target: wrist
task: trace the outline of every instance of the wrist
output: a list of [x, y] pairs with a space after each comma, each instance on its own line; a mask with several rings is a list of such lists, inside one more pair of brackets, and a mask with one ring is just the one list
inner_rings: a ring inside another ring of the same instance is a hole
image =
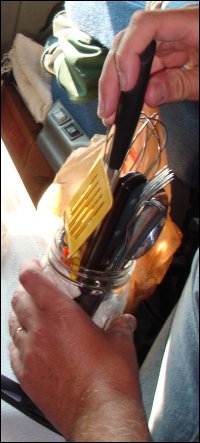
[[83, 405], [80, 405], [79, 412], [73, 424], [70, 435], [70, 441], [75, 442], [95, 442], [100, 441], [111, 442], [116, 441], [120, 442], [137, 441], [151, 441], [144, 409], [140, 395], [126, 394], [120, 392], [101, 389], [96, 388], [93, 392], [88, 393], [82, 397]]

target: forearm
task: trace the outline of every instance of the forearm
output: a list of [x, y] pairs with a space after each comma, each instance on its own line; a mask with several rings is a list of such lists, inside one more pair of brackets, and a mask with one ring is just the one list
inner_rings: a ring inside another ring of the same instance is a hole
[[70, 437], [70, 441], [75, 442], [142, 442], [148, 442], [152, 441], [148, 428], [146, 417], [142, 403], [141, 401], [125, 398], [120, 397], [116, 400], [107, 401], [100, 406], [96, 407], [95, 406], [81, 415], [74, 424]]

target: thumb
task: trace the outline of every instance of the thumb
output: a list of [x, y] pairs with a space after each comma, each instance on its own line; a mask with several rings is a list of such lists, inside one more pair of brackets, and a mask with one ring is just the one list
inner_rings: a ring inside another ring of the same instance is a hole
[[133, 337], [133, 333], [135, 330], [137, 325], [137, 321], [135, 317], [130, 314], [123, 314], [117, 318], [112, 321], [109, 325], [106, 331], [113, 336], [113, 335], [118, 336], [125, 337], [129, 338], [132, 343]]
[[167, 69], [159, 73], [153, 75], [150, 80], [145, 96], [145, 101], [147, 105], [152, 107], [157, 106], [161, 104], [168, 103], [179, 102], [185, 100], [198, 100], [199, 96], [199, 88], [198, 84], [199, 70], [198, 68], [194, 68], [190, 70], [186, 69], [175, 68], [173, 69]]
[[39, 309], [43, 310], [47, 310], [53, 306], [55, 306], [63, 300], [66, 305], [67, 302], [70, 306], [73, 302], [73, 301], [57, 288], [44, 273], [41, 263], [37, 259], [27, 260], [23, 265], [19, 274], [19, 280], [21, 284], [27, 292], [31, 295]]

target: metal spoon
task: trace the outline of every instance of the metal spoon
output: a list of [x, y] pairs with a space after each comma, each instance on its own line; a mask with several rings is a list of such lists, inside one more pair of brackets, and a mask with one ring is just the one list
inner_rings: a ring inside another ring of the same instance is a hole
[[144, 203], [143, 207], [129, 223], [127, 227], [126, 235], [123, 241], [118, 247], [118, 248], [109, 267], [110, 270], [118, 270], [123, 269], [127, 262], [133, 259], [138, 259], [147, 253], [157, 240], [162, 230], [166, 220], [169, 205], [168, 200], [167, 193], [163, 191]]

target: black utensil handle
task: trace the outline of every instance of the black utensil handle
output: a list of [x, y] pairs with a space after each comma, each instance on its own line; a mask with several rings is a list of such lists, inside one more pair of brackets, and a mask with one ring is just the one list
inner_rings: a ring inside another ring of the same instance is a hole
[[101, 227], [100, 232], [97, 232], [97, 235], [92, 237], [92, 240], [89, 244], [83, 257], [82, 256], [81, 265], [89, 269], [102, 270], [101, 266], [101, 262], [105, 257], [107, 249], [109, 245], [119, 219], [124, 210], [124, 208], [131, 192], [133, 189], [138, 187], [141, 183], [145, 183], [146, 179], [142, 173], [136, 172], [131, 172], [119, 178], [114, 194], [114, 203], [111, 209], [102, 223]]
[[126, 205], [123, 211], [120, 215], [116, 224], [115, 231], [114, 229], [111, 237], [110, 235], [110, 240], [107, 245], [104, 255], [103, 259], [100, 264], [101, 265], [100, 270], [104, 270], [109, 267], [113, 257], [115, 256], [115, 251], [117, 251], [118, 244], [121, 243], [122, 239], [126, 237], [126, 232], [128, 224], [130, 219], [133, 215], [138, 201], [142, 193], [145, 186], [145, 182], [138, 184], [138, 186], [131, 193], [129, 199], [127, 199]]
[[121, 95], [115, 122], [116, 127], [113, 139], [113, 141], [108, 167], [114, 170], [119, 170], [121, 167], [128, 151], [136, 127], [138, 123], [144, 100], [144, 98], [150, 76], [150, 72], [156, 46], [156, 42], [152, 41], [141, 55], [140, 57], [141, 63], [140, 68], [140, 72], [137, 84], [133, 89], [127, 92], [122, 92]]

